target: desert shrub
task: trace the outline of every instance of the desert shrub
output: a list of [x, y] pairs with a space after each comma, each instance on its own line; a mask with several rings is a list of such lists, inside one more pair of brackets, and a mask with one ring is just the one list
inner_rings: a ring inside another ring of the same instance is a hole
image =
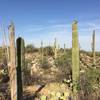
[[0, 100], [5, 100], [5, 97], [3, 93], [0, 93]]
[[0, 48], [0, 62], [2, 58], [2, 52]]
[[3, 62], [4, 56], [5, 58], [4, 52], [4, 48], [3, 50], [1, 46], [0, 49], [0, 62]]
[[30, 85], [31, 81], [31, 78], [30, 71], [31, 70], [27, 69], [22, 70], [24, 71], [24, 76], [23, 77], [24, 81], [23, 84], [26, 85]]
[[79, 92], [80, 90], [83, 94], [79, 96], [82, 97], [81, 100], [100, 100], [96, 98], [100, 98], [99, 93], [100, 95], [100, 70], [94, 69], [87, 69], [84, 75], [83, 73], [80, 77], [79, 88]]
[[54, 54], [53, 50], [51, 46], [48, 46], [44, 48], [44, 55], [51, 56], [55, 55]]
[[59, 69], [67, 74], [71, 74], [71, 51], [70, 50], [68, 51], [64, 54], [60, 54], [56, 60], [55, 58], [55, 64]]
[[31, 67], [31, 65], [32, 59], [25, 59], [25, 67], [29, 68], [29, 63]]
[[100, 52], [96, 52], [96, 56], [100, 56]]
[[33, 60], [29, 59], [25, 59], [25, 66], [23, 68], [23, 85], [30, 85], [31, 81], [30, 69], [32, 65], [31, 62]]
[[49, 65], [47, 57], [43, 57], [43, 60], [40, 58], [39, 62], [41, 67], [44, 69], [48, 69], [50, 67], [50, 63]]
[[38, 52], [38, 49], [36, 48], [35, 47], [33, 44], [28, 44], [25, 48], [26, 53], [29, 53]]

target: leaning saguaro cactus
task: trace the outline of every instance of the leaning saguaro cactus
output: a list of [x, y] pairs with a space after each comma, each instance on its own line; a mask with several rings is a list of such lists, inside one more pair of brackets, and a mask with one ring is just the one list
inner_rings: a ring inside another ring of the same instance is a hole
[[16, 42], [17, 48], [17, 90], [18, 96], [17, 100], [22, 100], [23, 94], [22, 80], [22, 79], [25, 77], [21, 75], [25, 74], [23, 72], [25, 65], [25, 51], [24, 40], [20, 37], [19, 37]]
[[15, 24], [11, 23], [8, 28], [9, 30], [10, 39], [9, 37], [10, 41], [10, 65], [8, 66], [9, 68], [10, 84], [11, 92], [11, 100], [18, 100], [17, 97], [18, 96], [17, 93], [17, 78], [16, 65], [16, 57], [15, 44], [15, 30], [14, 25]]
[[95, 30], [93, 30], [92, 41], [92, 47], [93, 59], [93, 65], [95, 65]]
[[77, 23], [77, 21], [74, 21], [72, 25], [72, 73], [73, 87], [73, 94], [74, 100], [77, 100], [77, 88], [79, 77], [79, 49], [78, 36]]

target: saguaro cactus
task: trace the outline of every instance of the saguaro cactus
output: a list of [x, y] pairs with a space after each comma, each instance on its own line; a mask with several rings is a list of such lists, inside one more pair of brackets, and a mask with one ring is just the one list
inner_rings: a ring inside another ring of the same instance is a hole
[[93, 65], [95, 65], [95, 30], [93, 30], [92, 41], [92, 47], [93, 59]]
[[11, 23], [8, 28], [9, 29], [10, 41], [10, 63], [9, 70], [10, 80], [11, 94], [11, 100], [17, 100], [17, 78], [16, 65], [16, 56], [15, 52], [16, 54], [15, 49], [15, 30], [14, 25], [15, 24]]
[[72, 25], [72, 73], [73, 87], [73, 93], [74, 97], [73, 95], [74, 99], [75, 100], [77, 100], [77, 88], [79, 77], [79, 49], [78, 36], [77, 25], [77, 21], [74, 21]]
[[[24, 40], [20, 37], [19, 37], [16, 42], [17, 44], [17, 90], [18, 96], [17, 100], [22, 100], [23, 94], [22, 80], [23, 79], [24, 81], [24, 73], [23, 73], [25, 66], [25, 49]], [[23, 76], [22, 77], [22, 75], [23, 75]]]
[[66, 51], [66, 45], [64, 43], [64, 55]]
[[56, 59], [57, 57], [57, 42], [56, 38], [55, 38], [53, 50], [54, 54], [54, 58]]
[[58, 46], [56, 50], [56, 54], [57, 53], [56, 55], [58, 56], [56, 58], [60, 56], [60, 44], [58, 44]]
[[44, 54], [43, 45], [43, 41], [41, 41], [41, 62], [43, 65]]

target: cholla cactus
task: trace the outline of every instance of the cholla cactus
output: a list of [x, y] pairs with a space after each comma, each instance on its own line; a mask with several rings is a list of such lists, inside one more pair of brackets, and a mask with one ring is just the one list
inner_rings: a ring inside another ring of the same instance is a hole
[[92, 41], [92, 46], [93, 58], [93, 65], [95, 65], [95, 55], [96, 57], [95, 52], [95, 30], [93, 30]]
[[77, 100], [77, 95], [76, 97], [77, 93], [77, 89], [79, 78], [79, 49], [78, 36], [77, 25], [77, 21], [74, 21], [72, 25], [72, 76], [73, 84], [73, 88], [74, 100]]

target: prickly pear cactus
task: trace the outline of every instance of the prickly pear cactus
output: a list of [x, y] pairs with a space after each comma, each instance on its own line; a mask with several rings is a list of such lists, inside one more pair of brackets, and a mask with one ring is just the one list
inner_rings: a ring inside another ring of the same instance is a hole
[[47, 96], [43, 95], [39, 98], [42, 98], [39, 100], [64, 100], [68, 100], [69, 96], [69, 93], [65, 92], [64, 93], [58, 92], [53, 91], [53, 92], [50, 93], [50, 96], [48, 96], [48, 99], [47, 98]]
[[47, 97], [44, 95], [42, 95], [40, 100], [47, 100]]

